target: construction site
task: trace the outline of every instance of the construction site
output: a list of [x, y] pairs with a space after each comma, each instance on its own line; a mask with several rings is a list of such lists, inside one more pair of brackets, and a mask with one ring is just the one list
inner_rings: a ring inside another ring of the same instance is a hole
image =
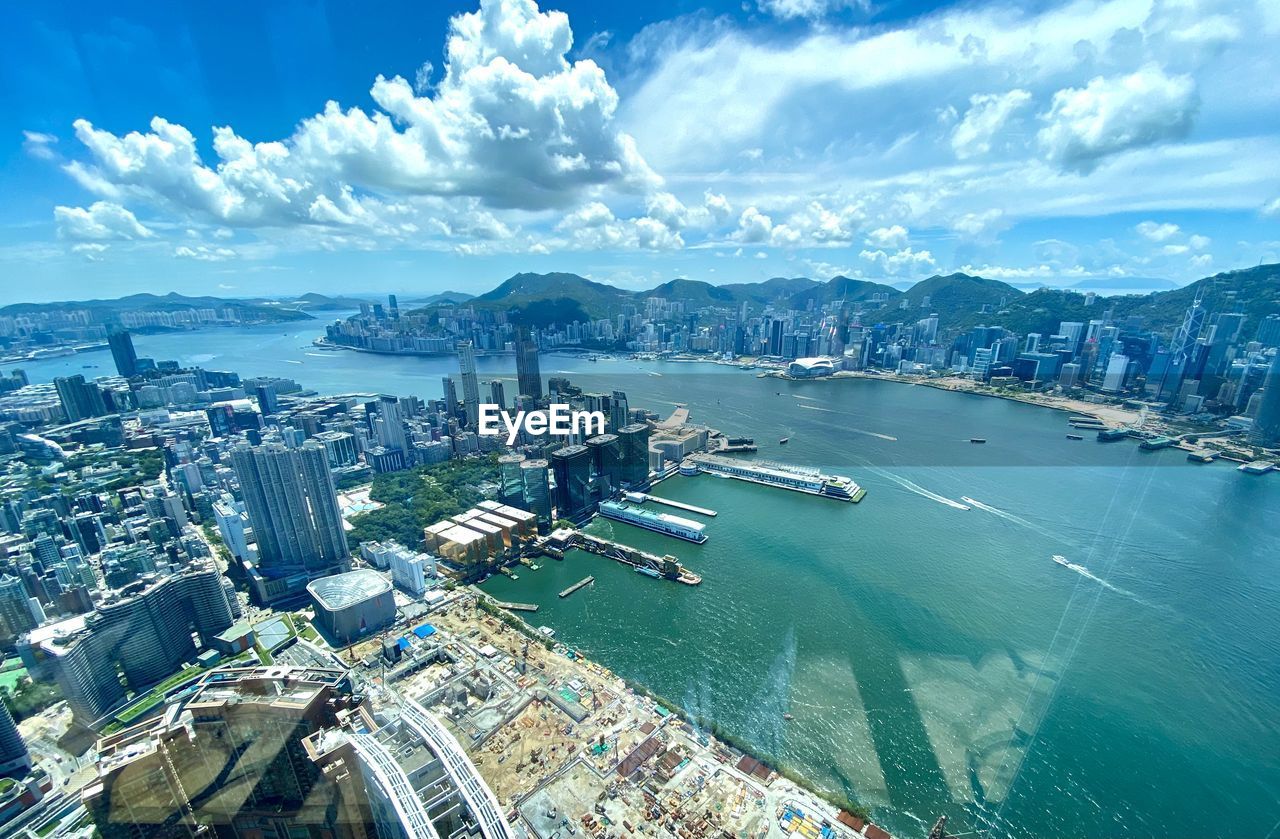
[[685, 839], [720, 836], [813, 839], [886, 839], [887, 834], [852, 814], [837, 809], [755, 759], [700, 731], [681, 715], [630, 689], [621, 678], [488, 604], [478, 605], [486, 595], [465, 589], [431, 612], [430, 621], [396, 638], [374, 639], [353, 649], [358, 674], [380, 688], [372, 691], [414, 699], [436, 715], [461, 743], [513, 823], [539, 839], [566, 839], [579, 833], [593, 837], [669, 836]]

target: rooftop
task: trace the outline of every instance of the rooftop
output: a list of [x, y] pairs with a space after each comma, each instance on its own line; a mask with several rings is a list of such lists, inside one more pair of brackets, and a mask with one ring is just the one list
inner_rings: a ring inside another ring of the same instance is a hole
[[306, 588], [323, 607], [330, 609], [342, 609], [389, 591], [392, 587], [385, 578], [370, 569], [360, 569], [312, 581]]

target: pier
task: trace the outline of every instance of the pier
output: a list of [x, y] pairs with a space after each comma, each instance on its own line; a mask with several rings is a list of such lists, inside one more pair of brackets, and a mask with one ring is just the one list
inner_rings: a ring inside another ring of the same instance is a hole
[[715, 517], [718, 513], [714, 510], [649, 494], [636, 493], [641, 496], [641, 501], [652, 501], [658, 504], [664, 505], [710, 517]]
[[566, 598], [582, 588], [594, 582], [594, 576], [587, 576], [578, 582], [563, 590], [557, 595], [561, 598]]
[[[543, 550], [553, 556], [562, 556], [565, 550], [576, 548], [619, 562], [638, 571], [653, 572], [657, 577], [693, 586], [699, 585], [702, 581], [701, 576], [687, 569], [673, 556], [660, 557], [621, 544], [566, 528], [553, 532], [542, 545]], [[572, 587], [561, 594], [563, 598], [577, 588]]]
[[540, 607], [536, 604], [495, 601], [495, 605], [499, 607], [510, 611], [533, 612], [537, 612]]

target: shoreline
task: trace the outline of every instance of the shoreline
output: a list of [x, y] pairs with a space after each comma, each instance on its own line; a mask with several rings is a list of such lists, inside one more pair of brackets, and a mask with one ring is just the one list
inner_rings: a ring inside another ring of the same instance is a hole
[[[873, 825], [871, 808], [838, 793], [820, 788], [817, 783], [795, 767], [746, 743], [741, 736], [727, 731], [715, 720], [691, 712], [681, 704], [659, 694], [640, 681], [619, 674], [590, 656], [582, 655], [578, 647], [574, 647], [575, 661], [596, 670], [602, 675], [619, 680], [631, 691], [675, 712], [714, 743], [719, 743], [767, 765], [781, 778], [837, 810], [843, 810], [865, 821], [868, 826]], [[479, 603], [483, 603], [481, 610], [499, 617], [501, 621], [532, 640], [541, 643], [550, 650], [556, 644], [536, 631], [524, 616], [505, 608], [502, 602], [473, 583], [468, 588]]]

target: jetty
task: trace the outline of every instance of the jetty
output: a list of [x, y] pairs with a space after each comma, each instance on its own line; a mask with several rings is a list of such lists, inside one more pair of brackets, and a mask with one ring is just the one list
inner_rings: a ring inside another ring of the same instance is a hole
[[648, 495], [647, 499], [656, 503], [691, 512], [710, 517], [715, 517], [718, 513], [714, 510], [693, 505], [653, 495]]
[[512, 611], [531, 612], [537, 612], [540, 607], [536, 604], [507, 602], [495, 600], [495, 605], [501, 608]]
[[559, 592], [558, 596], [561, 598], [566, 598], [582, 588], [594, 582], [594, 576], [588, 576], [567, 588]]
[[[567, 528], [560, 528], [541, 541], [540, 546], [543, 551], [553, 556], [563, 557], [564, 552], [575, 548], [616, 561], [635, 570], [652, 571], [651, 576], [693, 586], [699, 585], [702, 581], [701, 576], [686, 568], [672, 555], [660, 557], [622, 544]], [[575, 587], [561, 593], [562, 597], [572, 593]]]

